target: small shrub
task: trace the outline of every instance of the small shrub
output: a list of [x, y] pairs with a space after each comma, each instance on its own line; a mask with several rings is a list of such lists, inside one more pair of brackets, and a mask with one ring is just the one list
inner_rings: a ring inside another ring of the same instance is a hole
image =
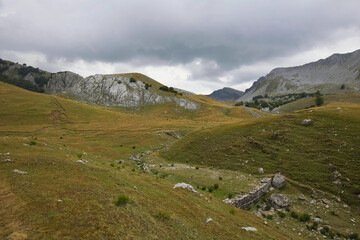
[[299, 219], [301, 222], [306, 222], [310, 220], [310, 215], [305, 213], [301, 215]]
[[117, 83], [120, 84], [123, 82], [119, 80], [118, 79]]
[[219, 186], [216, 182], [216, 184], [214, 184], [214, 188], [216, 191], [219, 187]]
[[219, 178], [220, 182], [222, 179], [222, 177], [220, 175]]
[[130, 200], [129, 197], [124, 194], [120, 194], [115, 202], [116, 207], [117, 206], [126, 205], [129, 201]]
[[206, 188], [207, 187], [203, 186], [202, 185], [201, 190], [206, 190]]
[[212, 193], [214, 189], [212, 188], [214, 187], [209, 187], [208, 190], [211, 194]]
[[118, 166], [117, 169], [120, 170], [121, 168], [121, 166]]
[[233, 208], [231, 209], [230, 210], [230, 214], [235, 215], [235, 209]]
[[336, 211], [331, 211], [330, 214], [334, 216], [339, 216], [334, 212]]
[[132, 83], [136, 83], [136, 79], [132, 78], [130, 78], [130, 82]]
[[273, 219], [273, 215], [267, 215], [266, 218], [270, 220], [272, 220]]
[[63, 139], [62, 135], [60, 138], [61, 139]]
[[115, 166], [114, 163], [111, 163], [110, 166], [113, 167]]
[[234, 194], [230, 193], [226, 196], [230, 199], [234, 196], [232, 195]]
[[290, 208], [288, 207], [287, 207], [284, 209], [288, 212], [290, 212]]
[[325, 232], [329, 232], [330, 228], [328, 226], [324, 226], [323, 228]]
[[323, 229], [321, 229], [320, 232], [323, 236], [324, 235], [326, 234], [326, 231]]
[[265, 211], [269, 211], [271, 208], [271, 206], [270, 205], [266, 205], [265, 207]]
[[266, 216], [264, 213], [260, 214], [263, 215], [261, 216], [265, 218]]
[[340, 89], [343, 90], [345, 89], [345, 85], [343, 84], [342, 84]]
[[298, 215], [296, 212], [292, 211], [291, 213], [291, 217], [297, 219], [298, 219], [299, 216]]
[[135, 172], [135, 168], [132, 168], [131, 171]]
[[278, 214], [280, 218], [285, 218], [286, 214], [280, 211], [279, 210]]
[[77, 154], [77, 156], [79, 159], [82, 158], [82, 153], [78, 153], [80, 154]]
[[132, 149], [136, 149], [136, 146], [132, 146]]
[[174, 164], [171, 164], [171, 167], [174, 167]]
[[35, 141], [31, 140], [29, 143], [30, 146], [36, 145], [38, 143]]
[[353, 240], [355, 240], [359, 239], [359, 237], [357, 233], [353, 233], [349, 235], [349, 238]]
[[197, 170], [200, 168], [197, 166], [194, 168]]
[[158, 211], [155, 215], [155, 218], [161, 221], [169, 220], [170, 219], [170, 215], [166, 212], [162, 211]]

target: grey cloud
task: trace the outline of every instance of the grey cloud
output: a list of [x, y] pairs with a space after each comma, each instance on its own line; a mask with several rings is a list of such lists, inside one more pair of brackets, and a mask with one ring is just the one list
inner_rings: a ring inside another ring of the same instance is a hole
[[[217, 67], [191, 66], [194, 79], [208, 79], [217, 82], [217, 77], [234, 69], [260, 61], [293, 54], [330, 41], [338, 41], [331, 36], [334, 31], [352, 27], [360, 29], [359, 0], [337, 1], [320, 0], [316, 1], [261, 0], [257, 1], [243, 0], [224, 1], [204, 0], [197, 1], [189, 0], [176, 1], [170, 0], [148, 1], [144, 0], [122, 1], [93, 1], [89, 0], [75, 1], [70, 0], [62, 1], [49, 0], [19, 1], [5, 0], [0, 3], [0, 11], [13, 11], [16, 13], [0, 19], [0, 50], [33, 51], [44, 53], [49, 59], [65, 58], [69, 60], [82, 59], [89, 61], [118, 62], [135, 62], [141, 64], [181, 64], [188, 65], [196, 59], [203, 59], [204, 63], [215, 63]], [[238, 76], [236, 81], [248, 81], [249, 76]]]

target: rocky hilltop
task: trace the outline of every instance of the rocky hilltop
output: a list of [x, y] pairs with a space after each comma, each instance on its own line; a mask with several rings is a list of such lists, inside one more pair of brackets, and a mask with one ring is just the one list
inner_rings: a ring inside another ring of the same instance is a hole
[[264, 77], [259, 78], [250, 88], [246, 90], [244, 95], [239, 98], [238, 101], [245, 101], [252, 100], [253, 97], [261, 95], [273, 96], [292, 93], [313, 92], [319, 90], [323, 93], [328, 94], [333, 94], [348, 91], [360, 91], [360, 49], [354, 52], [345, 54], [334, 54], [330, 57], [300, 66], [284, 68], [276, 68]]
[[231, 88], [227, 87], [223, 87], [225, 88], [214, 91], [209, 95], [206, 95], [209, 97], [215, 100], [220, 101], [227, 101], [236, 100], [244, 94], [244, 92]]
[[8, 61], [0, 60], [0, 80], [33, 91], [59, 95], [81, 102], [94, 105], [113, 107], [119, 106], [124, 107], [138, 107], [150, 104], [156, 104], [168, 102], [173, 102], [180, 107], [191, 110], [195, 110], [199, 108], [199, 104], [186, 98], [182, 93], [172, 88], [165, 88], [165, 91], [158, 89], [163, 85], [148, 77], [142, 74], [136, 73], [105, 75], [98, 74], [84, 78], [77, 74], [69, 71], [54, 73], [50, 73], [30, 66], [22, 65]]

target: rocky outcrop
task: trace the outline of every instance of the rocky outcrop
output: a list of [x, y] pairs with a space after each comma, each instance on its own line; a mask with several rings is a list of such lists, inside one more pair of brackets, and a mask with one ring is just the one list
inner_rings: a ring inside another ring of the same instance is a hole
[[267, 191], [269, 187], [271, 184], [271, 180], [270, 178], [266, 178], [261, 181], [263, 183], [262, 184], [250, 192], [250, 193], [242, 195], [239, 195], [231, 199], [226, 199], [222, 201], [229, 204], [231, 204], [237, 208], [246, 209], [261, 198]]
[[120, 106], [125, 107], [137, 107], [149, 104], [155, 104], [169, 102], [175, 102], [177, 106], [191, 110], [195, 110], [199, 108], [198, 104], [185, 98], [176, 96], [161, 95], [141, 81], [131, 80], [130, 77], [122, 75], [101, 75], [99, 74], [83, 78], [79, 75], [71, 72], [59, 72], [61, 73], [52, 74], [49, 81], [44, 88], [46, 93], [53, 94], [58, 94], [87, 104], [114, 107]]
[[272, 180], [272, 186], [273, 186], [278, 189], [280, 188], [285, 187], [286, 183], [286, 181], [285, 177], [279, 174], [275, 174], [275, 175]]
[[282, 194], [272, 194], [270, 197], [270, 202], [273, 207], [277, 208], [281, 208], [289, 206], [290, 202], [290, 201], [287, 197]]

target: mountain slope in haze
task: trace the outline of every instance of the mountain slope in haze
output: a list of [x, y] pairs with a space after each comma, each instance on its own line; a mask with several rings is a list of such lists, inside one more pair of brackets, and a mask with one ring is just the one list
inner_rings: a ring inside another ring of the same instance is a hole
[[32, 91], [59, 95], [85, 103], [95, 105], [115, 107], [119, 106], [124, 107], [139, 107], [150, 104], [155, 104], [169, 102], [175, 102], [177, 106], [187, 109], [194, 110], [199, 109], [199, 104], [190, 100], [177, 91], [172, 89], [169, 91], [163, 91], [159, 89], [162, 84], [142, 74], [136, 73], [120, 74], [104, 75], [98, 74], [84, 78], [78, 74], [67, 71], [55, 73], [50, 73], [30, 66], [22, 65], [0, 59], [0, 80]]
[[225, 88], [213, 91], [210, 95], [206, 95], [209, 97], [215, 100], [223, 102], [223, 101], [227, 101], [236, 100], [241, 97], [244, 93], [244, 92], [231, 88], [227, 87], [223, 87]]
[[360, 49], [351, 53], [343, 54], [334, 54], [330, 57], [300, 66], [284, 68], [276, 68], [264, 77], [259, 78], [250, 88], [246, 90], [244, 95], [237, 100], [244, 101], [252, 100], [253, 97], [266, 94], [270, 96], [287, 94], [292, 93], [311, 92], [315, 92], [319, 89], [321, 93], [329, 94], [338, 93], [346, 91], [360, 91]]

